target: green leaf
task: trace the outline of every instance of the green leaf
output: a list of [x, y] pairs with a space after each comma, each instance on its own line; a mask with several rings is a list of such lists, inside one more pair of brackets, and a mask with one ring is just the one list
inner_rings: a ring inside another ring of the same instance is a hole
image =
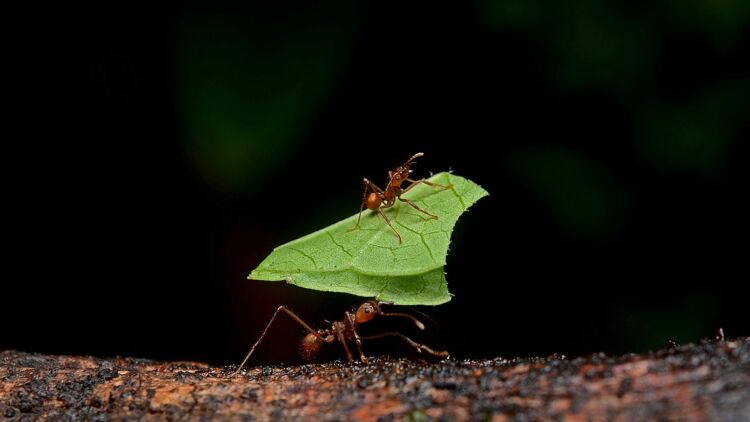
[[347, 231], [356, 224], [357, 214], [321, 230], [278, 247], [249, 275], [250, 280], [283, 281], [305, 288], [371, 297], [404, 305], [436, 305], [450, 301], [444, 270], [451, 233], [458, 218], [468, 207], [487, 194], [484, 189], [467, 179], [443, 172], [428, 179], [435, 183], [453, 186], [449, 189], [433, 188], [425, 184], [419, 184], [403, 196], [429, 212], [437, 215], [438, 219], [432, 219], [399, 200], [392, 208], [383, 210], [403, 239], [402, 244], [381, 217], [369, 210], [364, 210], [359, 230]]

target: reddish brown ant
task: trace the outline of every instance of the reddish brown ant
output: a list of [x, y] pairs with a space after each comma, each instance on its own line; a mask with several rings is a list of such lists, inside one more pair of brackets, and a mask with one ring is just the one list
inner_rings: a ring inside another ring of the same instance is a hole
[[384, 312], [381, 307], [385, 305], [393, 305], [392, 302], [371, 300], [365, 302], [354, 312], [345, 312], [343, 321], [333, 321], [330, 328], [315, 330], [292, 311], [282, 305], [278, 307], [260, 336], [233, 375], [237, 374], [252, 355], [268, 331], [279, 312], [284, 312], [309, 332], [301, 341], [300, 353], [305, 360], [313, 360], [318, 354], [324, 345], [338, 341], [342, 346], [349, 362], [353, 362], [354, 358], [347, 342], [353, 341], [359, 354], [360, 361], [365, 365], [368, 361], [362, 350], [362, 341], [371, 340], [392, 336], [400, 338], [419, 352], [423, 351], [436, 357], [447, 357], [448, 353], [444, 351], [436, 351], [425, 345], [415, 342], [406, 336], [398, 332], [388, 332], [367, 336], [360, 336], [356, 329], [362, 324], [368, 322], [379, 316], [390, 316], [408, 318], [421, 330], [425, 329], [424, 324], [412, 315], [396, 312]]
[[[410, 179], [409, 176], [412, 171], [410, 167], [414, 162], [415, 159], [424, 155], [424, 153], [420, 152], [415, 154], [402, 165], [389, 172], [389, 180], [385, 189], [382, 189], [366, 178], [363, 178], [364, 189], [359, 213], [356, 225], [347, 231], [351, 231], [359, 228], [360, 219], [365, 206], [369, 209], [378, 213], [382, 217], [398, 238], [400, 244], [402, 242], [402, 238], [383, 211], [383, 209], [390, 208], [396, 203], [396, 199], [404, 202], [433, 219], [437, 219], [438, 216], [420, 208], [412, 201], [401, 196], [406, 193], [414, 187], [421, 183], [437, 188], [450, 189], [452, 185], [442, 185], [431, 182], [424, 178], [417, 180]], [[400, 187], [405, 182], [409, 182], [412, 184], [405, 188]], [[372, 191], [368, 196], [368, 190]]]

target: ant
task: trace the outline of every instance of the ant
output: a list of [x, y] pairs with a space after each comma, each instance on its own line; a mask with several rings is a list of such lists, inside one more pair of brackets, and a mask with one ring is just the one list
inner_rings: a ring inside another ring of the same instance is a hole
[[[393, 170], [388, 172], [389, 176], [389, 180], [385, 189], [382, 189], [366, 178], [363, 178], [364, 189], [359, 213], [356, 225], [347, 231], [352, 231], [358, 228], [365, 205], [368, 209], [379, 213], [398, 238], [400, 244], [402, 242], [402, 238], [383, 211], [383, 209], [390, 208], [396, 203], [396, 199], [404, 202], [433, 219], [438, 219], [438, 216], [424, 210], [418, 206], [412, 201], [401, 196], [406, 193], [421, 182], [434, 188], [450, 189], [453, 185], [442, 185], [431, 182], [424, 178], [417, 180], [413, 180], [409, 178], [411, 171], [410, 166], [414, 164], [414, 160], [425, 154], [421, 152], [415, 154], [402, 165]], [[402, 189], [401, 185], [406, 181], [412, 183], [407, 187]], [[368, 190], [372, 191], [368, 196]]]
[[305, 360], [309, 361], [315, 358], [325, 344], [330, 344], [337, 341], [343, 346], [349, 363], [353, 362], [354, 358], [348, 344], [349, 341], [354, 341], [362, 363], [367, 364], [368, 360], [362, 350], [362, 340], [372, 340], [391, 336], [400, 338], [419, 352], [423, 351], [438, 357], [448, 357], [448, 352], [434, 350], [427, 346], [416, 342], [398, 332], [388, 332], [367, 336], [360, 336], [357, 331], [358, 327], [362, 324], [370, 321], [379, 316], [403, 317], [411, 320], [420, 330], [425, 330], [425, 325], [419, 320], [410, 314], [395, 312], [383, 312], [382, 305], [393, 305], [393, 302], [370, 300], [361, 304], [355, 312], [345, 312], [343, 321], [333, 321], [330, 328], [315, 330], [292, 311], [282, 305], [278, 307], [259, 338], [252, 347], [238, 368], [232, 375], [236, 375], [249, 359], [268, 331], [279, 312], [284, 312], [307, 330], [308, 334], [303, 337], [300, 347], [300, 353]]

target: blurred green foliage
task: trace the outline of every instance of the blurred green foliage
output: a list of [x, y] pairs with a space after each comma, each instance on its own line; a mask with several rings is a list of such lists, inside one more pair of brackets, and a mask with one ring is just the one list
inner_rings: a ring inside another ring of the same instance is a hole
[[677, 2], [662, 1], [662, 8], [674, 20], [677, 26], [699, 31], [703, 35], [715, 42], [717, 47], [724, 48], [731, 48], [742, 42], [741, 31], [750, 19], [750, 2], [743, 0], [686, 0]]
[[747, 121], [748, 101], [747, 94], [750, 93], [750, 79], [737, 81], [728, 81], [692, 95], [689, 99], [645, 103], [639, 110], [638, 120], [637, 147], [644, 160], [656, 168], [672, 172], [690, 172], [700, 174], [708, 178], [721, 177], [722, 170], [733, 143], [739, 139], [741, 125]]
[[582, 240], [604, 240], [621, 228], [624, 222], [624, 214], [628, 207], [624, 189], [610, 173], [597, 162], [572, 151], [552, 148], [537, 148], [518, 151], [511, 159], [511, 166], [515, 174], [526, 183], [528, 189], [537, 195], [538, 200], [549, 209], [568, 236]]
[[[722, 177], [722, 168], [735, 143], [739, 141], [750, 105], [750, 76], [727, 74], [726, 68], [731, 69], [733, 57], [742, 45], [742, 29], [750, 25], [750, 2], [741, 0], [704, 0], [640, 2], [616, 2], [601, 0], [586, 0], [571, 2], [532, 0], [483, 0], [479, 8], [482, 25], [489, 30], [522, 36], [535, 50], [539, 62], [545, 64], [550, 91], [568, 95], [594, 91], [604, 93], [628, 114], [635, 132], [632, 140], [640, 161], [657, 172], [682, 174], [714, 179]], [[625, 195], [624, 184], [610, 174], [601, 179], [603, 169], [594, 170], [591, 162], [580, 157], [576, 151], [521, 151], [513, 162], [514, 170], [547, 204], [549, 209], [572, 236], [615, 233], [624, 217], [614, 212], [612, 198]], [[679, 66], [705, 66], [705, 70], [686, 79], [684, 75], [695, 69], [670, 65], [671, 76], [662, 67], [675, 54], [686, 56], [677, 60]], [[682, 47], [674, 40], [693, 40], [707, 49], [697, 53], [678, 51]], [[716, 65], [705, 64], [705, 51], [716, 55]]]
[[221, 3], [196, 3], [187, 5], [179, 21], [176, 39], [176, 65], [182, 122], [187, 151], [197, 169], [216, 190], [229, 193], [247, 191], [263, 183], [265, 175], [279, 167], [304, 136], [304, 129], [322, 105], [341, 68], [357, 15], [357, 10], [352, 2], [336, 1], [298, 4], [293, 6], [286, 4], [245, 5], [245, 9], [223, 7]]
[[483, 22], [491, 29], [513, 30], [527, 35], [545, 56], [542, 60], [548, 63], [547, 76], [553, 80], [559, 89], [571, 91], [592, 86], [602, 89], [624, 91], [638, 81], [648, 69], [651, 52], [647, 37], [647, 30], [637, 18], [629, 16], [610, 2], [598, 0], [585, 0], [572, 2], [525, 1], [521, 0], [488, 0], [483, 3]]
[[666, 347], [666, 339], [671, 340], [679, 344], [693, 342], [700, 338], [710, 337], [718, 327], [712, 325], [712, 318], [718, 311], [721, 305], [721, 301], [715, 292], [706, 290], [688, 292], [668, 303], [651, 303], [645, 298], [630, 298], [619, 301], [613, 308], [613, 318], [616, 322], [616, 328], [621, 346], [624, 350], [631, 349], [636, 344], [639, 350], [658, 350]]

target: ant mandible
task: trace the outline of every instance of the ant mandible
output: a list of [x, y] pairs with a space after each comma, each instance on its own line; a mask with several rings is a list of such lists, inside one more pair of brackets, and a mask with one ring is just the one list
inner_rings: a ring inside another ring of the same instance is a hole
[[[412, 201], [401, 196], [422, 182], [434, 188], [450, 189], [453, 185], [442, 185], [431, 182], [424, 178], [417, 180], [410, 179], [409, 176], [412, 171], [410, 167], [414, 162], [415, 159], [424, 155], [424, 153], [420, 152], [415, 154], [402, 165], [389, 172], [389, 180], [385, 189], [382, 189], [366, 178], [363, 178], [364, 189], [359, 213], [356, 225], [347, 231], [351, 231], [359, 228], [362, 211], [366, 207], [382, 216], [385, 221], [398, 238], [400, 244], [402, 242], [402, 238], [382, 209], [390, 208], [396, 203], [396, 199], [404, 202], [433, 219], [438, 219], [438, 216], [424, 210], [418, 206]], [[400, 187], [405, 182], [409, 182], [412, 184], [405, 188]], [[368, 190], [372, 191], [368, 196]]]
[[309, 361], [315, 358], [325, 344], [330, 344], [338, 341], [344, 349], [349, 362], [353, 362], [354, 358], [347, 342], [353, 341], [359, 354], [359, 360], [366, 365], [368, 361], [362, 350], [362, 341], [378, 339], [391, 336], [400, 338], [420, 353], [423, 351], [436, 357], [447, 357], [448, 353], [444, 351], [436, 351], [425, 345], [416, 342], [401, 333], [393, 331], [367, 336], [360, 336], [357, 331], [358, 327], [362, 324], [370, 321], [379, 316], [403, 317], [411, 320], [420, 330], [425, 330], [425, 325], [419, 320], [410, 314], [395, 312], [384, 312], [381, 307], [385, 305], [393, 305], [393, 302], [372, 300], [364, 302], [355, 312], [345, 312], [343, 321], [333, 321], [330, 328], [315, 330], [292, 311], [282, 305], [278, 307], [259, 338], [254, 344], [238, 368], [232, 375], [239, 373], [242, 368], [254, 352], [268, 331], [279, 312], [284, 312], [309, 332], [301, 341], [300, 353], [304, 359]]

